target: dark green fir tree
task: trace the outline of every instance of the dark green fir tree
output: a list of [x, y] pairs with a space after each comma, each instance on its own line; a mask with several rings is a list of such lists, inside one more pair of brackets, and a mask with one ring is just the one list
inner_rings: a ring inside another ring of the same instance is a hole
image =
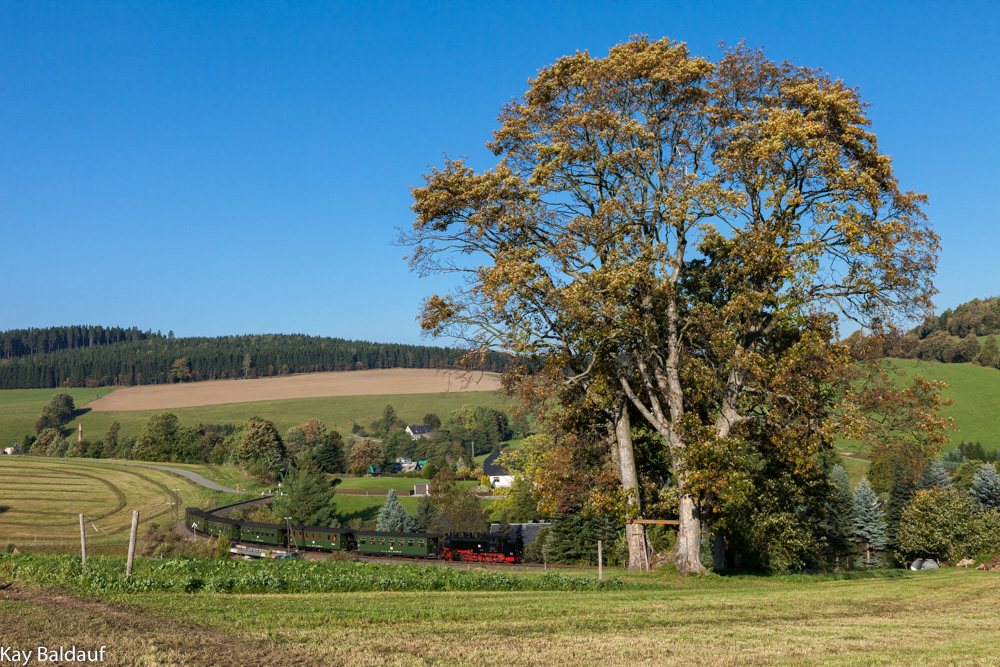
[[897, 461], [894, 466], [889, 494], [889, 498], [886, 508], [886, 536], [889, 543], [894, 545], [897, 531], [898, 531], [904, 508], [909, 504], [916, 490], [916, 483], [906, 466], [901, 461]]
[[852, 546], [852, 538], [854, 530], [854, 497], [850, 487], [846, 471], [841, 465], [835, 465], [831, 473], [831, 485], [830, 494], [825, 504], [826, 512], [825, 518], [821, 525], [830, 555], [838, 567], [843, 563], [847, 563], [846, 559]]
[[300, 462], [299, 467], [292, 468], [282, 484], [285, 495], [277, 496], [272, 506], [272, 511], [280, 518], [290, 517], [289, 522], [293, 525], [299, 525], [321, 527], [339, 527], [334, 496], [334, 485], [329, 482], [324, 474], [307, 458]]
[[345, 472], [346, 460], [344, 453], [343, 440], [339, 432], [335, 431], [331, 431], [326, 434], [319, 445], [315, 449], [313, 454], [317, 467], [324, 472], [332, 474], [341, 473]]

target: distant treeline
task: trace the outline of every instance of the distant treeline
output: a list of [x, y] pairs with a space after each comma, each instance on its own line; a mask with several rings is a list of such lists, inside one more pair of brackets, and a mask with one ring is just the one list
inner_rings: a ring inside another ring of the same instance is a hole
[[0, 359], [9, 359], [70, 349], [85, 348], [154, 339], [161, 339], [165, 338], [161, 333], [148, 331], [144, 332], [135, 327], [129, 328], [80, 325], [72, 326], [23, 329], [18, 329], [0, 332]]
[[[252, 335], [209, 338], [180, 338], [132, 329], [77, 326], [0, 332], [4, 356], [0, 357], [0, 389], [75, 387], [124, 386], [218, 379], [260, 377], [311, 372], [398, 368], [439, 368], [454, 365], [465, 353], [460, 349], [369, 342], [286, 334]], [[494, 353], [478, 369], [493, 372], [502, 371], [506, 363], [506, 356]]]
[[977, 363], [983, 366], [995, 368], [1000, 367], [1000, 344], [997, 339], [1000, 329], [1000, 297], [992, 297], [984, 300], [974, 299], [955, 308], [945, 310], [940, 316], [932, 315], [926, 318], [924, 322], [904, 335], [870, 337], [857, 330], [845, 340], [858, 360], [870, 356], [937, 361], [948, 363]]
[[1000, 297], [991, 297], [983, 300], [975, 299], [958, 306], [953, 310], [949, 308], [942, 312], [940, 316], [930, 316], [919, 326], [910, 331], [919, 339], [924, 340], [936, 332], [943, 332], [949, 335], [964, 338], [970, 334], [977, 336], [984, 336], [992, 334], [1000, 334]]

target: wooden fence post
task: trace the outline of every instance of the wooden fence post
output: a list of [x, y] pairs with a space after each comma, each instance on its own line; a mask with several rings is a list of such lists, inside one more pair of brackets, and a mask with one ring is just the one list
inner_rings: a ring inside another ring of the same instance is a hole
[[136, 543], [138, 521], [139, 517], [139, 510], [133, 510], [131, 527], [127, 559], [126, 577], [131, 575], [133, 568], [134, 555]]
[[598, 564], [599, 580], [603, 580], [603, 564], [602, 541], [598, 539], [597, 543], [598, 559]]
[[86, 571], [86, 541], [85, 520], [85, 516], [81, 513], [79, 516], [80, 527], [81, 543], [82, 567]]

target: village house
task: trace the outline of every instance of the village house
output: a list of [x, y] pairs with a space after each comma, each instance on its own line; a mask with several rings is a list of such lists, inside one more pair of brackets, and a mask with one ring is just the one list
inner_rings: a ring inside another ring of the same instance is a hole
[[408, 425], [405, 430], [411, 437], [414, 441], [420, 438], [431, 438], [432, 427], [428, 425]]
[[495, 453], [487, 457], [483, 464], [483, 474], [490, 479], [491, 486], [494, 488], [508, 488], [512, 486], [514, 478], [513, 474], [505, 468], [497, 463], [500, 453]]

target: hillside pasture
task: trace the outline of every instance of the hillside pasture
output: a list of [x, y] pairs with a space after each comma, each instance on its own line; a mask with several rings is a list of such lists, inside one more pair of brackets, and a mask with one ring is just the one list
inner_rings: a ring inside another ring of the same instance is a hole
[[181, 512], [185, 506], [210, 507], [220, 501], [223, 496], [179, 476], [153, 469], [62, 459], [19, 457], [0, 457], [0, 541], [16, 543], [20, 547], [67, 545], [72, 549], [79, 549], [79, 513], [86, 514], [88, 538], [98, 544], [118, 545], [124, 550], [133, 510], [140, 510], [140, 524], [169, 521], [171, 509], [169, 504], [175, 500], [173, 489], [179, 489]]
[[[189, 426], [205, 423], [225, 424], [242, 422], [252, 417], [261, 417], [273, 421], [282, 435], [290, 428], [314, 418], [321, 420], [330, 428], [348, 436], [355, 421], [364, 426], [380, 418], [386, 405], [391, 403], [399, 418], [409, 423], [422, 423], [423, 416], [432, 411], [444, 419], [451, 412], [466, 404], [483, 405], [507, 411], [512, 405], [494, 391], [474, 392], [460, 392], [320, 397], [276, 400], [170, 409], [179, 419], [181, 424]], [[92, 439], [102, 437], [113, 420], [121, 424], [120, 437], [137, 435], [143, 423], [151, 416], [164, 410], [144, 410], [117, 412], [87, 412], [79, 420], [84, 426], [85, 437]]]
[[87, 404], [99, 396], [104, 396], [116, 390], [115, 388], [83, 389], [16, 389], [0, 390], [0, 448], [9, 446], [16, 441], [20, 441], [24, 435], [35, 433], [34, 425], [40, 414], [42, 407], [49, 402], [54, 395], [62, 393], [71, 396], [78, 411], [86, 411], [91, 407]]
[[956, 448], [961, 441], [980, 441], [987, 450], [996, 450], [1000, 445], [1000, 371], [968, 363], [954, 364], [908, 360], [897, 360], [898, 365], [911, 377], [919, 374], [929, 380], [942, 380], [950, 386], [941, 393], [943, 397], [954, 401], [953, 405], [943, 408], [942, 413], [955, 421], [956, 430], [950, 434], [952, 442], [944, 448], [946, 452]]

